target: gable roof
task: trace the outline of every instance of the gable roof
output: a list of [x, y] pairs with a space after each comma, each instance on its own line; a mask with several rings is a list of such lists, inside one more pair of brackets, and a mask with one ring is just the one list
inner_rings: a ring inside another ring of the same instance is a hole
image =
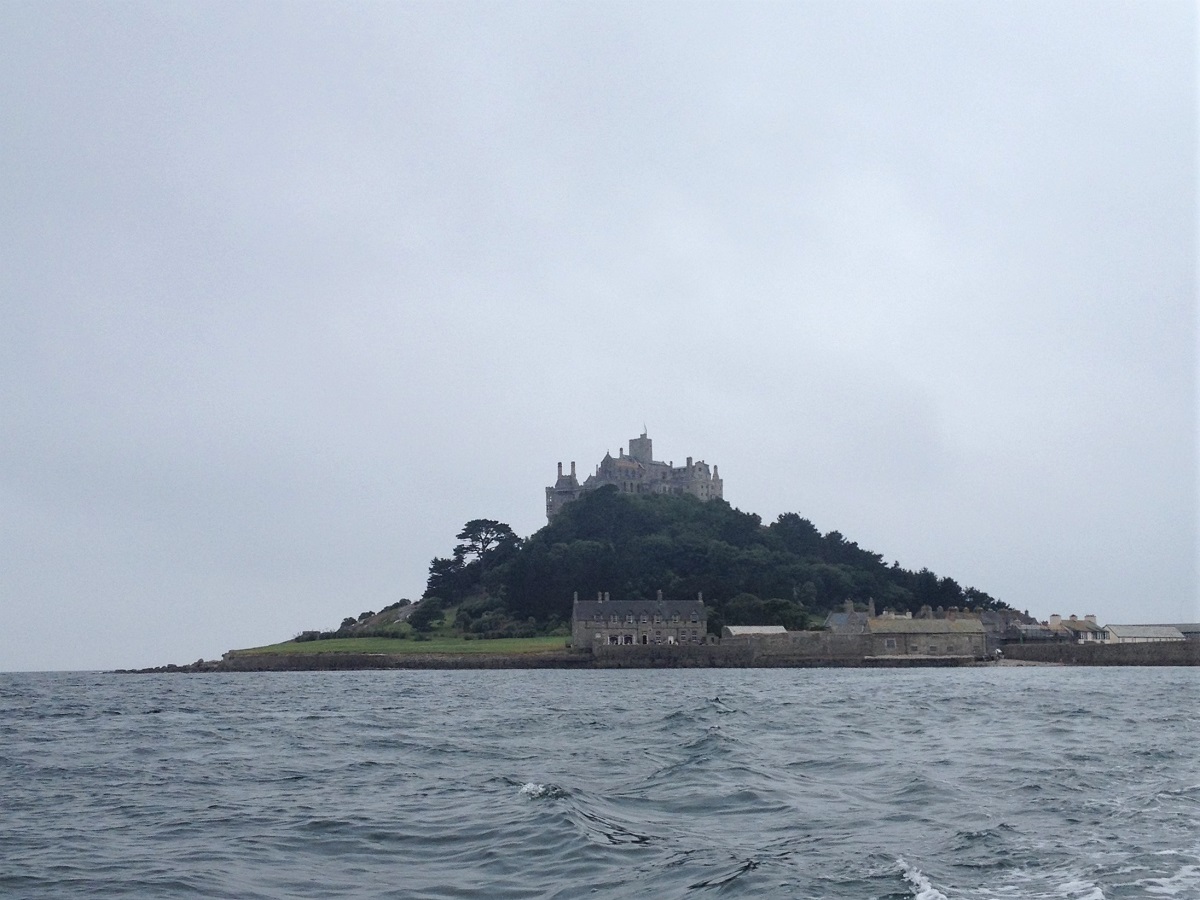
[[971, 618], [945, 619], [919, 619], [878, 617], [867, 620], [867, 632], [876, 634], [984, 634], [985, 630], [982, 623], [977, 619]]
[[1107, 630], [1119, 638], [1136, 638], [1156, 640], [1184, 640], [1184, 635], [1178, 627], [1171, 625], [1108, 625]]
[[862, 612], [851, 612], [840, 611], [831, 613], [826, 617], [823, 627], [836, 633], [864, 633], [868, 619], [867, 614]]
[[757, 626], [724, 626], [724, 630], [728, 632], [731, 637], [743, 636], [777, 634], [786, 634], [787, 630], [784, 626], [776, 625], [761, 625]]

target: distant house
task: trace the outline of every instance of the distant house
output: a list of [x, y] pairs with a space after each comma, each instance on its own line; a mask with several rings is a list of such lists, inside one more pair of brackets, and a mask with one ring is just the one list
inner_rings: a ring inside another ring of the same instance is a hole
[[842, 610], [829, 613], [822, 626], [825, 630], [838, 634], [864, 634], [867, 630], [867, 622], [876, 615], [873, 600], [869, 603], [866, 611], [856, 611], [853, 601], [847, 600]]
[[1107, 641], [1111, 643], [1142, 643], [1168, 641], [1185, 641], [1185, 636], [1178, 627], [1171, 625], [1108, 625], [1105, 629]]
[[605, 646], [699, 644], [707, 642], [707, 612], [702, 597], [692, 600], [663, 600], [661, 590], [654, 601], [612, 600], [607, 593], [598, 594], [597, 600], [579, 600], [577, 594], [573, 604], [572, 631], [572, 646], [577, 649]]
[[1200, 641], [1200, 623], [1181, 623], [1174, 626], [1177, 630], [1179, 630], [1186, 640], [1193, 641]]
[[1056, 614], [1049, 616], [1048, 627], [1058, 639], [1081, 643], [1103, 642], [1105, 638], [1105, 629], [1097, 624], [1096, 615], [1087, 615], [1081, 619], [1071, 614], [1067, 620]]

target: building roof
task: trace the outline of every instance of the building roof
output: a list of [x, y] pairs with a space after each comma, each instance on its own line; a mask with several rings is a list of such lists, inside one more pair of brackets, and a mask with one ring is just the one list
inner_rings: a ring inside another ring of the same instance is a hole
[[862, 612], [851, 612], [839, 611], [831, 613], [826, 617], [823, 628], [838, 633], [862, 633], [866, 631], [866, 624], [868, 620], [867, 614]]
[[587, 619], [608, 618], [615, 615], [623, 619], [628, 615], [639, 617], [643, 614], [668, 618], [676, 614], [683, 618], [690, 618], [693, 613], [697, 613], [700, 620], [705, 621], [707, 617], [706, 608], [700, 600], [690, 600], [579, 600], [574, 603], [573, 618], [578, 621]]
[[776, 625], [761, 625], [759, 626], [724, 626], [724, 631], [727, 631], [731, 637], [758, 635], [783, 634], [787, 634], [787, 630], [784, 626]]
[[1052, 617], [1049, 626], [1052, 631], [1076, 633], [1102, 633], [1105, 629], [1089, 618], [1081, 618], [1073, 615], [1069, 618], [1060, 618], [1055, 624]]
[[913, 619], [897, 617], [878, 617], [867, 620], [867, 632], [875, 634], [984, 634], [984, 627], [978, 619], [970, 618], [944, 619]]
[[1139, 638], [1145, 640], [1184, 640], [1184, 634], [1177, 626], [1169, 625], [1108, 625], [1106, 629], [1119, 638]]

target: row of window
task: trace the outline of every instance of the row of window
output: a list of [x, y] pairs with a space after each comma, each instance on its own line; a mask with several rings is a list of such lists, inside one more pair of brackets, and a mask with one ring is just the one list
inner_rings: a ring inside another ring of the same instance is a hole
[[[608, 618], [608, 622], [615, 625], [620, 623], [620, 618], [618, 614], [613, 614]], [[625, 617], [625, 624], [634, 624], [636, 620], [635, 614], [627, 614]], [[648, 624], [650, 620], [649, 614], [642, 613], [640, 617], [640, 624]], [[680, 622], [681, 618], [679, 614], [675, 613], [670, 618], [671, 623], [676, 624]], [[653, 617], [654, 624], [663, 624], [664, 618], [658, 614]], [[698, 613], [692, 612], [690, 620], [693, 624], [699, 622], [699, 617]], [[602, 616], [597, 616], [592, 621], [598, 624], [603, 624], [606, 619]]]
[[[680, 633], [678, 641], [674, 635], [668, 635], [664, 641], [661, 631], [655, 633], [654, 639], [652, 641], [649, 634], [642, 634], [639, 642], [633, 634], [609, 634], [608, 639], [608, 645], [633, 645], [639, 643], [643, 645], [656, 644], [674, 644], [682, 642], [691, 643], [702, 643], [702, 637], [698, 630], [692, 630], [689, 635], [686, 629]], [[595, 632], [595, 642], [603, 642], [605, 636], [600, 632]]]

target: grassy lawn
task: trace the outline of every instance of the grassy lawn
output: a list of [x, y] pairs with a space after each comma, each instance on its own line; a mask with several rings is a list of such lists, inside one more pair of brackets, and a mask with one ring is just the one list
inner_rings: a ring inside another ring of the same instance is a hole
[[374, 637], [346, 638], [299, 642], [289, 641], [277, 644], [233, 651], [233, 655], [250, 654], [377, 653], [382, 654], [417, 654], [440, 653], [471, 654], [485, 653], [514, 654], [564, 650], [568, 638], [561, 636], [522, 638], [506, 638], [490, 640], [465, 640], [461, 637], [433, 634], [428, 641]]

